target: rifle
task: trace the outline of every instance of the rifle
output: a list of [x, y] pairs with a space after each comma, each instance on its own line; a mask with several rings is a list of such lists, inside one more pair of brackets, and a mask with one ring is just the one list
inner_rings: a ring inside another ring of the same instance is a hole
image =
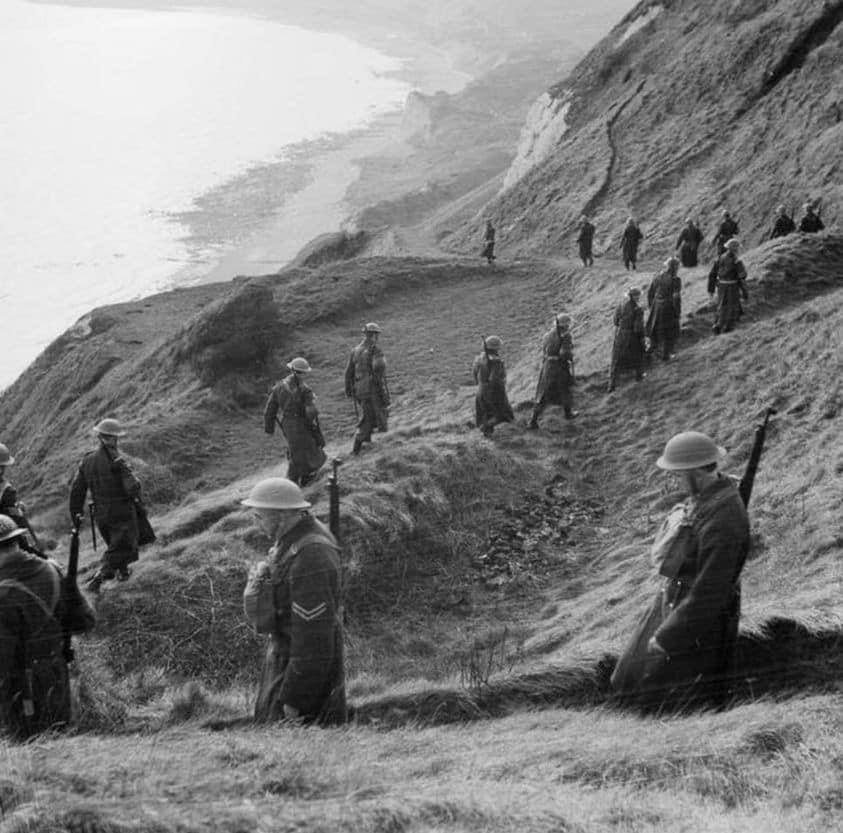
[[753, 447], [742, 478], [739, 485], [739, 492], [745, 507], [749, 503], [757, 470], [765, 441], [767, 428], [770, 417], [778, 412], [772, 407], [768, 407], [766, 411], [762, 422], [756, 426]]
[[[75, 516], [71, 532], [70, 547], [67, 570], [64, 580], [64, 588], [67, 598], [71, 599], [79, 594], [77, 579], [80, 542], [79, 541], [80, 529], [83, 522], [83, 517], [81, 513]], [[73, 663], [75, 656], [72, 645], [72, 633], [65, 618], [65, 623], [63, 627], [63, 654], [66, 664]]]
[[[96, 529], [94, 513], [95, 515], [95, 507], [93, 502], [89, 502], [89, 514], [92, 538], [92, 544], [95, 552], [97, 549]], [[76, 517], [80, 519], [80, 525], [81, 523], [81, 514]]]
[[342, 461], [338, 458], [333, 458], [332, 463], [332, 472], [329, 476], [329, 495], [330, 499], [329, 510], [329, 527], [333, 535], [338, 539], [340, 534], [339, 493], [338, 468]]

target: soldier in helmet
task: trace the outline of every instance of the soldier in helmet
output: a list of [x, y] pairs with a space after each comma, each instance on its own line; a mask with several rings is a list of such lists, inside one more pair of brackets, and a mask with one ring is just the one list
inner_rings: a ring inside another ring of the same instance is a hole
[[359, 454], [363, 444], [371, 441], [372, 432], [376, 429], [382, 432], [387, 431], [390, 397], [386, 377], [386, 362], [378, 341], [381, 330], [377, 323], [371, 322], [362, 327], [363, 339], [351, 352], [345, 374], [345, 391], [347, 397], [354, 398], [360, 409], [359, 420], [353, 443], [353, 454]]
[[793, 220], [787, 213], [784, 205], [779, 205], [776, 210], [776, 214], [773, 225], [769, 234], [769, 239], [774, 239], [786, 236], [797, 229]]
[[613, 344], [608, 392], [614, 391], [621, 371], [628, 368], [633, 370], [637, 381], [643, 380], [645, 374], [643, 370], [645, 355], [643, 310], [639, 305], [641, 290], [633, 285], [628, 290], [625, 298], [616, 309], [614, 315], [615, 334]]
[[726, 245], [726, 251], [720, 256], [709, 274], [708, 283], [709, 296], [713, 299], [716, 290], [717, 296], [717, 308], [716, 319], [712, 329], [715, 334], [731, 331], [742, 313], [741, 298], [748, 299], [748, 292], [745, 285], [747, 274], [744, 264], [737, 256], [741, 245], [737, 239], [730, 239]]
[[90, 591], [98, 592], [103, 582], [116, 578], [122, 582], [130, 576], [129, 565], [138, 559], [139, 540], [138, 509], [141, 499], [141, 485], [126, 461], [119, 453], [118, 440], [127, 433], [115, 418], [104, 418], [92, 429], [98, 440], [98, 447], [85, 455], [80, 464], [71, 485], [69, 507], [72, 520], [85, 513], [85, 496], [90, 491], [97, 526], [106, 545], [99, 570], [86, 585]]
[[595, 226], [585, 214], [580, 219], [580, 223], [579, 232], [577, 240], [580, 258], [584, 266], [588, 267], [594, 264], [593, 251], [593, 240], [595, 232]]
[[26, 518], [25, 508], [18, 498], [17, 491], [11, 483], [5, 478], [5, 468], [16, 463], [15, 458], [5, 444], [0, 443], [0, 514], [10, 517], [18, 527], [30, 529], [29, 524]]
[[738, 223], [733, 218], [728, 210], [723, 210], [721, 217], [721, 222], [715, 235], [713, 241], [716, 248], [716, 253], [719, 258], [726, 250], [726, 245], [728, 241], [734, 238], [738, 235], [739, 231]]
[[538, 382], [531, 419], [528, 428], [538, 429], [538, 419], [547, 405], [563, 405], [566, 420], [574, 418], [577, 414], [573, 409], [572, 385], [574, 380], [573, 371], [573, 346], [571, 332], [572, 317], [565, 313], [555, 316], [554, 325], [543, 337], [542, 348], [542, 365]]
[[95, 614], [76, 587], [65, 582], [60, 568], [53, 561], [33, 556], [19, 547], [25, 533], [9, 516], [0, 515], [0, 734], [7, 734], [16, 739], [24, 739], [37, 733], [66, 726], [71, 718], [70, 688], [65, 647], [65, 634], [87, 631], [95, 625]]
[[304, 380], [305, 375], [311, 372], [311, 367], [305, 358], [297, 357], [287, 364], [290, 374], [273, 387], [267, 400], [264, 413], [264, 427], [267, 434], [273, 434], [277, 423], [287, 441], [288, 461], [287, 478], [301, 487], [307, 485], [325, 462], [326, 456], [323, 449], [325, 442], [319, 424], [314, 394]]
[[298, 486], [285, 478], [269, 478], [258, 483], [242, 503], [254, 510], [261, 528], [273, 543], [267, 559], [258, 562], [251, 569], [244, 594], [244, 609], [247, 618], [258, 632], [269, 636], [254, 717], [261, 722], [284, 719], [324, 724], [341, 723], [346, 720], [339, 548], [331, 532], [308, 512], [310, 506]]
[[703, 233], [694, 222], [692, 218], [688, 217], [684, 228], [680, 231], [675, 248], [678, 253], [679, 258], [683, 267], [689, 268], [696, 267], [698, 263], [698, 251], [703, 239]]
[[502, 422], [513, 422], [514, 414], [508, 399], [506, 388], [506, 369], [500, 354], [502, 347], [502, 339], [493, 335], [483, 340], [483, 351], [475, 359], [473, 367], [473, 375], [477, 388], [475, 399], [475, 414], [476, 424], [485, 436], [491, 436], [496, 425]]
[[481, 257], [486, 258], [489, 265], [492, 265], [496, 258], [494, 253], [496, 232], [491, 220], [487, 220], [484, 232], [484, 247], [481, 253]]
[[673, 508], [657, 534], [650, 553], [662, 585], [648, 612], [644, 615], [619, 660], [611, 679], [611, 686], [621, 700], [646, 707], [683, 706], [702, 700], [720, 702], [732, 671], [740, 610], [740, 574], [749, 549], [750, 533], [747, 513], [735, 482], [717, 471], [717, 465], [724, 453], [710, 437], [690, 430], [671, 437], [656, 465], [679, 478], [688, 499]]
[[651, 351], [660, 352], [662, 359], [666, 361], [674, 356], [673, 350], [679, 333], [681, 316], [681, 293], [682, 283], [678, 275], [679, 260], [675, 257], [670, 257], [665, 261], [664, 268], [653, 280], [648, 291], [648, 302], [650, 310], [647, 320], [645, 331], [650, 340]]
[[803, 206], [804, 214], [799, 223], [799, 231], [803, 233], [816, 233], [825, 229], [824, 225], [820, 217], [815, 213], [815, 209], [813, 204], [809, 202]]
[[623, 231], [620, 246], [622, 253], [623, 262], [627, 270], [635, 270], [637, 266], [638, 253], [640, 244], [643, 239], [643, 235], [637, 223], [633, 217], [629, 217]]

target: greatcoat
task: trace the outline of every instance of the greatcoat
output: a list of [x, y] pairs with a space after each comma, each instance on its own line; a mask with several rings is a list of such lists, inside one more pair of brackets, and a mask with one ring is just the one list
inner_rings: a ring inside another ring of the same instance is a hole
[[491, 434], [494, 426], [502, 422], [512, 422], [515, 417], [506, 392], [506, 369], [503, 361], [499, 356], [484, 351], [475, 358], [472, 371], [477, 388], [475, 398], [475, 424], [486, 434]]
[[613, 383], [619, 371], [630, 368], [635, 370], [637, 377], [642, 375], [645, 356], [644, 333], [644, 322], [643, 311], [639, 305], [628, 298], [616, 308], [614, 316], [615, 333], [613, 344], [610, 376]]
[[665, 358], [671, 353], [678, 337], [681, 318], [681, 279], [675, 274], [665, 268], [652, 282], [648, 291], [649, 314], [646, 325], [646, 334], [650, 339], [652, 351], [657, 351], [660, 347]]
[[571, 368], [570, 363], [573, 358], [573, 344], [570, 332], [554, 327], [543, 336], [542, 351], [543, 359], [535, 396], [536, 406], [559, 405], [569, 408], [573, 406]]
[[728, 332], [733, 329], [742, 311], [741, 306], [741, 297], [746, 298], [747, 294], [745, 283], [747, 275], [744, 265], [734, 252], [726, 251], [717, 261], [709, 274], [708, 283], [708, 293], [713, 293], [716, 289], [718, 298], [716, 319], [714, 327], [719, 332]]
[[376, 429], [381, 432], [387, 432], [390, 400], [386, 379], [386, 362], [383, 352], [375, 342], [364, 338], [351, 352], [345, 374], [345, 385], [346, 395], [355, 397], [361, 409], [356, 435], [360, 442], [370, 442], [372, 432]]

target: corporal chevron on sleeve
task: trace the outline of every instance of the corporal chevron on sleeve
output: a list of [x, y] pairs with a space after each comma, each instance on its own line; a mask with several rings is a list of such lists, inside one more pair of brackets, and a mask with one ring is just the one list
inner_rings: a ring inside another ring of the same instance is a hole
[[314, 607], [309, 609], [306, 608], [295, 602], [292, 603], [292, 613], [305, 621], [311, 621], [316, 619], [325, 613], [327, 609], [327, 603], [323, 601]]

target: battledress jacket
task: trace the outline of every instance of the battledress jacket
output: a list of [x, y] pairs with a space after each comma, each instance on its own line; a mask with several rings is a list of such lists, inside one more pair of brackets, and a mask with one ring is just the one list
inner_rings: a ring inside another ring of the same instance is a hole
[[473, 376], [477, 387], [475, 399], [475, 418], [477, 427], [489, 428], [501, 422], [513, 422], [514, 416], [506, 391], [506, 371], [503, 359], [493, 354], [488, 354], [484, 351], [476, 357], [473, 366]]
[[90, 630], [95, 622], [94, 612], [78, 591], [66, 588], [59, 567], [54, 562], [34, 556], [16, 548], [0, 549], [0, 731], [19, 739], [67, 724], [71, 717], [69, 677], [63, 651], [63, 627], [74, 633]]
[[792, 233], [796, 230], [796, 226], [792, 218], [786, 214], [778, 216], [775, 220], [769, 236], [770, 239], [774, 239], [786, 236]]
[[698, 249], [703, 239], [703, 235], [701, 231], [695, 224], [691, 226], [686, 226], [681, 230], [676, 243], [676, 248], [679, 252], [680, 261], [683, 267], [690, 268], [694, 267], [698, 265]]
[[325, 463], [326, 456], [320, 443], [320, 436], [316, 429], [316, 421], [318, 417], [314, 394], [308, 385], [296, 379], [294, 374], [290, 374], [277, 384], [270, 393], [266, 403], [264, 414], [264, 427], [267, 434], [274, 434], [276, 420], [280, 413], [280, 426], [288, 445], [290, 459], [296, 468], [306, 473], [315, 472]]
[[734, 326], [741, 312], [741, 297], [747, 298], [747, 292], [745, 284], [747, 273], [743, 263], [732, 251], [727, 251], [719, 257], [709, 274], [708, 281], [708, 292], [712, 293], [717, 290], [718, 300], [716, 326], [723, 330], [728, 331]]
[[250, 574], [244, 594], [244, 608], [247, 618], [260, 633], [267, 633], [269, 637], [255, 709], [256, 721], [282, 720], [284, 704], [296, 708], [306, 721], [327, 724], [344, 722], [346, 718], [340, 569], [337, 543], [327, 528], [309, 514], [280, 539], [270, 551], [268, 560], [256, 566]]
[[627, 225], [624, 229], [621, 241], [621, 247], [624, 260], [636, 261], [637, 257], [639, 245], [643, 237], [640, 227], [636, 225]]
[[27, 528], [28, 525], [25, 516], [19, 503], [16, 489], [7, 480], [3, 479], [0, 482], [0, 513], [12, 519], [19, 528]]
[[568, 331], [561, 332], [555, 326], [544, 335], [542, 347], [543, 360], [535, 396], [535, 402], [572, 407], [571, 379], [570, 363], [573, 358], [573, 344], [571, 335]]
[[[675, 508], [662, 530], [670, 528], [660, 555], [659, 568], [662, 585], [650, 608], [641, 620], [618, 662], [611, 679], [612, 688], [621, 698], [645, 706], [654, 706], [666, 702], [676, 704], [692, 702], [695, 697], [716, 697], [732, 669], [740, 611], [740, 575], [749, 547], [749, 524], [746, 510], [733, 479], [721, 475], [697, 498]], [[665, 654], [647, 648], [651, 636], [655, 638]]]

